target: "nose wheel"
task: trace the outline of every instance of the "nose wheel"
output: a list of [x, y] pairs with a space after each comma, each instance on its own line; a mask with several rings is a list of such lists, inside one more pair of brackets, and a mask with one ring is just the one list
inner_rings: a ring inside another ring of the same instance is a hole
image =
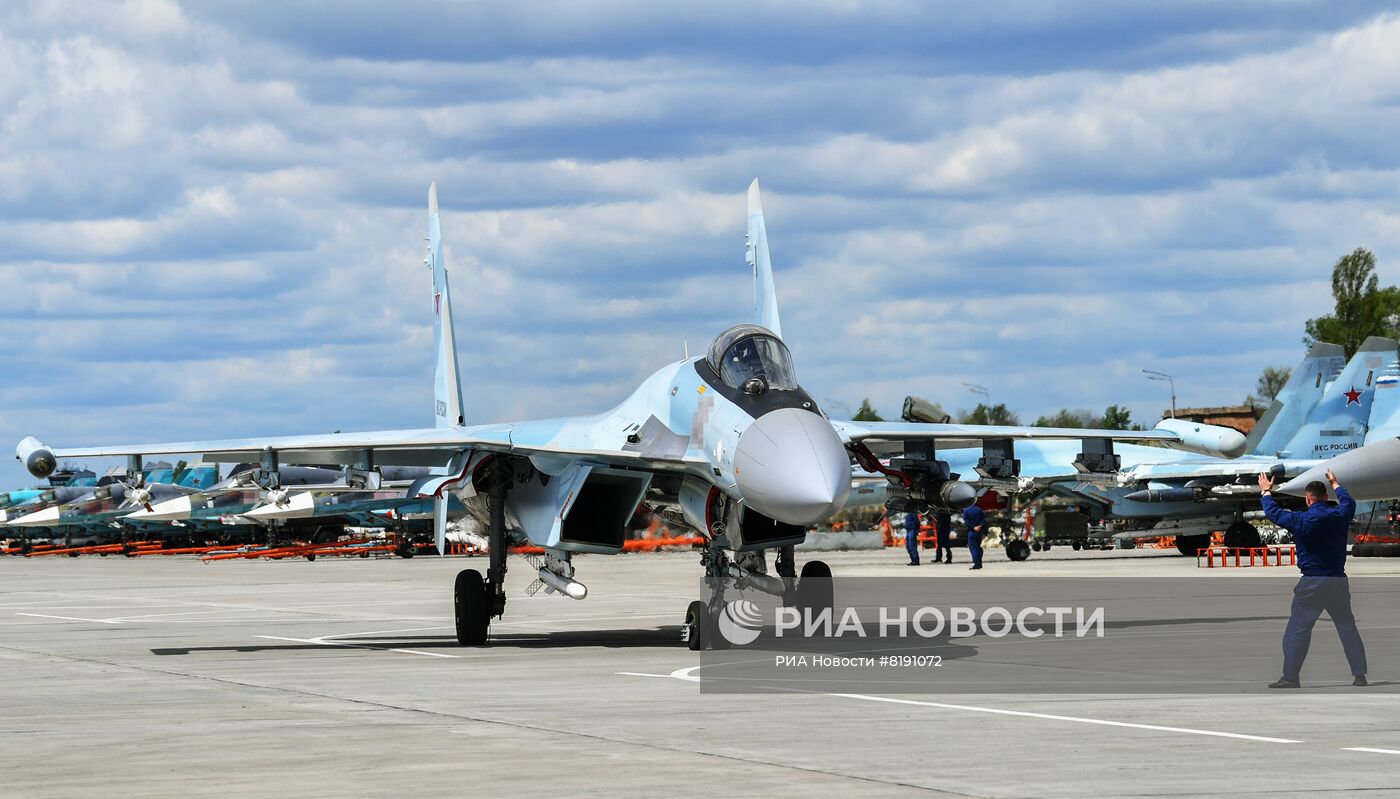
[[833, 608], [834, 597], [831, 570], [824, 561], [814, 560], [804, 564], [794, 593], [792, 607], [810, 610], [815, 614]]
[[[729, 556], [718, 546], [713, 544], [702, 553], [702, 562], [706, 569], [705, 583], [710, 592], [709, 601], [694, 600], [688, 606], [682, 627], [682, 639], [692, 651], [729, 649], [731, 642], [718, 629], [720, 615], [726, 612], [725, 590], [734, 580], [731, 575]], [[781, 582], [777, 585], [756, 581], [752, 573], [739, 581], [739, 588], [754, 587], [781, 598], [784, 606], [807, 610], [814, 615], [833, 607], [834, 597], [831, 570], [825, 562], [816, 560], [805, 563], [798, 577], [791, 545], [779, 548], [775, 567]], [[756, 553], [740, 553], [749, 558]]]

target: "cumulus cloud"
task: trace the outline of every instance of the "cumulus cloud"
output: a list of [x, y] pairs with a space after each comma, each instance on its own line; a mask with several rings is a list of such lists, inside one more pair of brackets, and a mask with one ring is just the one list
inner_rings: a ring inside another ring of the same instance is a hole
[[[751, 287], [743, 259], [744, 187], [761, 177], [785, 326], [803, 381], [818, 398], [851, 407], [866, 395], [888, 413], [910, 392], [956, 407], [973, 404], [960, 382], [978, 382], [1029, 418], [1061, 408], [1127, 403], [1140, 420], [1155, 418], [1167, 398], [1137, 372], [1142, 366], [1175, 373], [1182, 403], [1223, 404], [1245, 396], [1261, 366], [1297, 361], [1302, 320], [1327, 310], [1329, 265], [1357, 245], [1376, 250], [1384, 282], [1400, 282], [1400, 168], [1391, 139], [1400, 122], [1400, 19], [1377, 4], [1042, 4], [1016, 0], [951, 10], [904, 2], [712, 3], [683, 12], [663, 4], [304, 3], [258, 7], [226, 2], [29, 0], [0, 9], [0, 363], [0, 442], [36, 433], [56, 444], [388, 428], [428, 422], [431, 291], [422, 260], [427, 182], [439, 180], [470, 421], [601, 411], [648, 374], [751, 313]], [[17, 466], [5, 460], [3, 483], [22, 482]]]

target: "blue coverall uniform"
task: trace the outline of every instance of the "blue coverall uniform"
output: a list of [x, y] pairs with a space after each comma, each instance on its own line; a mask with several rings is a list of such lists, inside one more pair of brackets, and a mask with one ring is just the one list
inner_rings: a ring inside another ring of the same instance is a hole
[[920, 531], [920, 521], [917, 513], [905, 513], [905, 543], [911, 564], [918, 565], [920, 561], [918, 542]]
[[1268, 494], [1261, 497], [1262, 507], [1268, 520], [1292, 533], [1296, 548], [1297, 560], [1302, 576], [1295, 587], [1290, 616], [1283, 638], [1284, 663], [1282, 677], [1296, 683], [1309, 648], [1312, 628], [1323, 611], [1327, 612], [1337, 631], [1353, 675], [1361, 676], [1367, 673], [1365, 650], [1352, 612], [1349, 585], [1344, 569], [1348, 528], [1355, 512], [1355, 502], [1344, 488], [1337, 487], [1338, 506], [1334, 508], [1323, 502], [1316, 502], [1304, 511], [1287, 511], [1279, 507]]
[[981, 568], [983, 551], [982, 542], [985, 531], [985, 515], [982, 509], [976, 505], [972, 505], [963, 511], [963, 520], [967, 528], [969, 553], [975, 568]]
[[952, 562], [952, 552], [950, 544], [951, 526], [951, 516], [947, 513], [938, 513], [935, 518], [936, 541], [937, 549], [935, 553], [935, 560], [941, 559], [948, 564]]

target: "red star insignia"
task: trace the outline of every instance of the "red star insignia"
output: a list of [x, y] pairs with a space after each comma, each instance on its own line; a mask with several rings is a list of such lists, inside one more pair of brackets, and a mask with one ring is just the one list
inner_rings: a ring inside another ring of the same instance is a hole
[[1353, 384], [1350, 390], [1344, 393], [1347, 399], [1347, 405], [1356, 404], [1360, 404], [1359, 402], [1362, 392], [1356, 390]]

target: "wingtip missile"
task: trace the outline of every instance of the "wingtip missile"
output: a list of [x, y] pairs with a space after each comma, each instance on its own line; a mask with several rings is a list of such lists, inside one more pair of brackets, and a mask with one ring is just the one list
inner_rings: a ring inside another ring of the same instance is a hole
[[1162, 442], [1170, 448], [1219, 456], [1232, 459], [1238, 458], [1248, 450], [1247, 436], [1232, 428], [1178, 419], [1164, 419], [1156, 425], [1154, 429], [1168, 431], [1179, 437], [1177, 442]]
[[33, 436], [29, 436], [20, 441], [16, 449], [16, 458], [22, 462], [29, 473], [37, 478], [43, 479], [53, 475], [57, 467], [57, 460], [52, 451]]

